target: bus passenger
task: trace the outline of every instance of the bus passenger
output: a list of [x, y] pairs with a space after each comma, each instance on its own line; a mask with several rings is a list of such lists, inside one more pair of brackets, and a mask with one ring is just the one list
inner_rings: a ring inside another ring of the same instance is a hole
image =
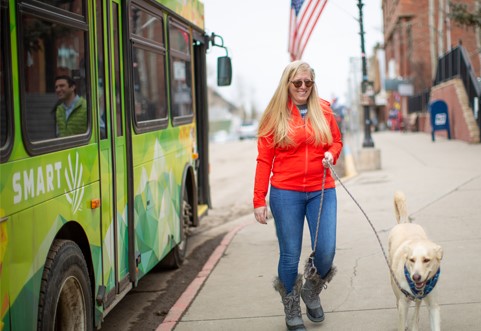
[[85, 98], [84, 98], [76, 94], [76, 83], [70, 76], [66, 75], [56, 76], [55, 83], [55, 91], [58, 98], [58, 102], [55, 109], [56, 127], [56, 133], [57, 137], [62, 137], [85, 133], [87, 130], [87, 104]]

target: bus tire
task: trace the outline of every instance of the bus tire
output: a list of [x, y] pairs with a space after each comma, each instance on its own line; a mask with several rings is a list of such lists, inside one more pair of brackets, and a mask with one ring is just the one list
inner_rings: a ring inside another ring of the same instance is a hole
[[189, 234], [189, 229], [192, 222], [193, 213], [192, 206], [187, 190], [184, 185], [183, 194], [183, 198], [181, 212], [180, 211], [181, 219], [181, 234], [181, 240], [167, 255], [162, 261], [161, 264], [164, 267], [171, 269], [176, 269], [180, 268], [184, 261], [186, 256], [187, 246]]
[[92, 294], [87, 266], [82, 252], [75, 242], [68, 240], [55, 240], [48, 254], [42, 277], [39, 300], [38, 323], [38, 330], [93, 330], [93, 305]]

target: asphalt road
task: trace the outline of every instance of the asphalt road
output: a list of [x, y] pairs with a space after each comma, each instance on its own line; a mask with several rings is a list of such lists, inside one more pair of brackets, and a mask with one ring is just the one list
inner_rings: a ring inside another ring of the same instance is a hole
[[138, 287], [129, 292], [122, 300], [106, 317], [101, 327], [101, 331], [146, 330], [154, 330], [160, 324], [170, 308], [176, 301], [202, 268], [207, 260], [231, 227], [229, 223], [239, 217], [252, 212], [252, 195], [257, 149], [255, 140], [245, 140], [210, 144], [210, 173], [211, 195], [213, 208], [209, 210], [208, 215], [203, 218], [199, 227], [193, 229], [192, 234], [189, 238], [187, 257], [183, 266], [176, 270], [155, 269], [139, 281]]

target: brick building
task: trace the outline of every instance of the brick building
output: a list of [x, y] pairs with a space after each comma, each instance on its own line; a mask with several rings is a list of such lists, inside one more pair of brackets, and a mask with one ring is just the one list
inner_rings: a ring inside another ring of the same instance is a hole
[[[464, 3], [470, 12], [475, 12], [478, 5], [478, 0], [383, 0], [382, 5], [384, 29], [384, 46], [386, 62], [386, 86], [388, 87], [386, 112], [396, 107], [405, 117], [408, 113], [407, 104], [407, 99], [410, 94], [419, 94], [431, 88], [437, 67], [438, 58], [442, 56], [461, 42], [467, 52], [476, 76], [481, 77], [480, 38], [479, 29], [460, 26], [449, 17], [449, 2]], [[404, 86], [400, 90], [399, 82]]]

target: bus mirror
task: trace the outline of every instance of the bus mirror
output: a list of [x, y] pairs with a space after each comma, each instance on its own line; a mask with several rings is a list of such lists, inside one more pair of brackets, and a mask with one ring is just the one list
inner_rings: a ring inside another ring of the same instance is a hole
[[224, 46], [224, 42], [222, 37], [213, 33], [208, 37], [213, 46], [216, 46], [222, 48], [226, 51], [226, 56], [218, 57], [217, 62], [217, 82], [218, 86], [228, 86], [231, 84], [232, 76], [232, 69], [231, 60], [229, 56], [228, 57], [228, 52], [227, 47]]
[[217, 82], [218, 86], [228, 86], [231, 84], [232, 76], [232, 68], [231, 61], [230, 57], [226, 56], [222, 56], [224, 57], [218, 57], [217, 62], [217, 71], [218, 73], [217, 78]]

